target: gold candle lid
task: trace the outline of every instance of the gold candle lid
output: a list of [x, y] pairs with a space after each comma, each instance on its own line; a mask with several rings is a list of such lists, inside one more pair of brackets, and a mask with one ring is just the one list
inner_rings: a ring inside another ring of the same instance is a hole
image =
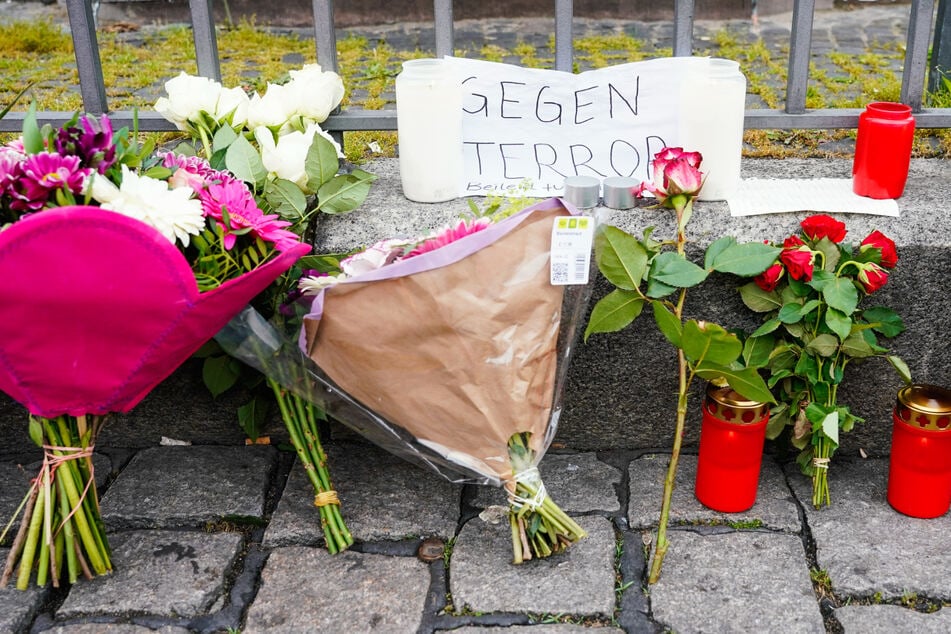
[[750, 400], [743, 396], [721, 381], [711, 381], [708, 385], [706, 393], [707, 397], [704, 406], [708, 412], [717, 418], [729, 422], [740, 424], [749, 424], [758, 422], [768, 415], [769, 407], [767, 403]]
[[908, 424], [917, 428], [941, 431], [951, 430], [951, 390], [937, 386], [925, 384], [917, 384], [904, 387], [898, 391], [896, 413], [899, 419]]

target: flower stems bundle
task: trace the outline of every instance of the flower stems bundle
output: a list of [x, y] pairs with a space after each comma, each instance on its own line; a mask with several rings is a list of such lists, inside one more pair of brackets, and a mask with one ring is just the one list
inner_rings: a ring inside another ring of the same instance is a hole
[[513, 563], [519, 564], [534, 558], [542, 558], [564, 551], [570, 544], [586, 537], [586, 532], [553, 501], [547, 493], [535, 466], [535, 452], [529, 447], [530, 433], [525, 432], [512, 435], [508, 445], [509, 455], [513, 471], [514, 492], [510, 491], [510, 504], [509, 517], [512, 534], [513, 554]]
[[319, 438], [318, 421], [324, 420], [324, 414], [318, 407], [295, 394], [282, 388], [273, 378], [268, 378], [268, 383], [272, 388], [284, 422], [296, 452], [316, 493], [314, 503], [319, 511], [327, 549], [332, 554], [345, 550], [353, 543], [353, 538], [340, 513], [340, 502], [332, 485], [327, 465], [327, 457]]
[[[16, 588], [26, 590], [35, 569], [37, 586], [45, 586], [49, 580], [56, 588], [64, 578], [71, 584], [76, 582], [81, 574], [87, 578], [112, 572], [111, 555], [101, 518], [93, 472], [92, 453], [96, 436], [103, 420], [99, 418], [61, 416], [54, 419], [31, 417], [30, 424], [31, 437], [45, 450], [43, 465], [17, 514], [23, 509], [23, 517], [0, 579], [0, 587], [5, 587], [16, 569]], [[4, 537], [13, 519], [0, 537]]]

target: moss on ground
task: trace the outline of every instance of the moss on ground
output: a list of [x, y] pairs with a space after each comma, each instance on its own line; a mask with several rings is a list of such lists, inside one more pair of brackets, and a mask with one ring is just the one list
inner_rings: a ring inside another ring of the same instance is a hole
[[[164, 81], [180, 72], [197, 73], [191, 30], [180, 25], [139, 31], [102, 30], [99, 44], [110, 109], [148, 109], [163, 92]], [[40, 109], [73, 110], [81, 109], [78, 75], [69, 36], [49, 20], [0, 24], [0, 105], [8, 104], [25, 86], [33, 82], [30, 95]], [[812, 60], [806, 104], [808, 108], [855, 108], [874, 100], [898, 100], [903, 52], [899, 46], [876, 46], [858, 55], [832, 52]], [[294, 33], [273, 31], [247, 20], [218, 32], [218, 46], [224, 85], [260, 89], [269, 81], [280, 81], [291, 70], [316, 59], [314, 41]], [[338, 41], [338, 62], [346, 90], [343, 106], [378, 110], [393, 106], [395, 78], [404, 60], [432, 55], [427, 51], [397, 51], [384, 42], [351, 35]], [[762, 40], [748, 41], [725, 28], [702, 42], [702, 53], [737, 60], [747, 78], [749, 107], [782, 108], [788, 51], [771, 51]], [[849, 156], [849, 144], [835, 143], [855, 135], [853, 130], [748, 130], [744, 155], [752, 157], [804, 157]], [[597, 68], [670, 54], [628, 34], [581, 36], [575, 39], [575, 68]], [[508, 49], [493, 44], [474, 51], [459, 50], [456, 54], [543, 68], [553, 66], [554, 46], [552, 38], [544, 48], [521, 42]], [[352, 132], [344, 135], [348, 159], [357, 162], [372, 156], [393, 156], [396, 140], [394, 132]], [[922, 130], [917, 133], [915, 157], [951, 157], [951, 130]], [[937, 95], [929, 96], [928, 106], [943, 107], [951, 106], [951, 86]]]

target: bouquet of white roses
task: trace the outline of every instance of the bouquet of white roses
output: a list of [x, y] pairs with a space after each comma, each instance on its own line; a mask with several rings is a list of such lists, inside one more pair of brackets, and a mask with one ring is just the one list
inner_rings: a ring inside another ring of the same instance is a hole
[[310, 249], [274, 215], [264, 214], [243, 182], [195, 157], [185, 157], [140, 146], [126, 128], [114, 132], [107, 117], [77, 117], [59, 129], [38, 126], [31, 107], [20, 139], [0, 148], [0, 294], [0, 318], [6, 326], [0, 336], [0, 388], [30, 410], [30, 437], [44, 449], [44, 464], [21, 508], [24, 514], [0, 580], [2, 587], [18, 568], [17, 587], [25, 590], [35, 569], [38, 586], [111, 571], [111, 560], [98, 506], [91, 459], [98, 431], [109, 413], [129, 411], [248, 302]]
[[[291, 72], [287, 83], [268, 83], [264, 93], [249, 95], [240, 87], [226, 88], [211, 79], [181, 74], [165, 83], [168, 96], [158, 99], [155, 109], [191, 137], [189, 151], [203, 153], [213, 165], [229, 170], [251, 186], [259, 206], [287, 221], [289, 230], [311, 243], [319, 214], [337, 214], [352, 211], [364, 201], [373, 177], [360, 169], [340, 171], [341, 147], [319, 126], [340, 103], [345, 89], [336, 73], [323, 71], [319, 65], [311, 64]], [[318, 433], [318, 422], [324, 418], [323, 411], [286, 388], [287, 381], [300, 381], [299, 377], [278, 381], [275, 369], [266, 370], [259, 361], [250, 365], [265, 372], [270, 394], [258, 396], [239, 410], [239, 421], [246, 432], [254, 439], [267, 410], [268, 396], [274, 397], [291, 440], [315, 490], [314, 504], [319, 508], [328, 550], [333, 553], [347, 548], [353, 540], [341, 516]], [[286, 301], [288, 293], [294, 293], [300, 273], [320, 266], [320, 259], [305, 259], [279, 279], [255, 304], [273, 324], [283, 347], [293, 347], [300, 317]], [[240, 380], [242, 368], [213, 353], [206, 356], [206, 378], [215, 393], [223, 391]], [[265, 341], [257, 341], [262, 356], [268, 348]]]

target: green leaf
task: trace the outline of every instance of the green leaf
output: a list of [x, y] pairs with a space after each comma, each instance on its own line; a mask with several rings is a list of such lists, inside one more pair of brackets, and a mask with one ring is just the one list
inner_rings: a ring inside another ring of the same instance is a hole
[[336, 176], [319, 188], [317, 192], [318, 200], [317, 208], [323, 213], [332, 214], [341, 214], [350, 212], [359, 207], [364, 201], [368, 195], [373, 176], [360, 170], [355, 170], [350, 174]]
[[829, 329], [838, 336], [841, 341], [848, 337], [851, 331], [852, 321], [850, 317], [838, 310], [830, 307], [826, 312], [825, 318], [825, 322]]
[[840, 260], [841, 254], [839, 246], [824, 236], [816, 245], [816, 250], [823, 254], [823, 268], [824, 272], [834, 272]]
[[780, 319], [774, 318], [766, 321], [749, 336], [752, 338], [761, 337], [764, 335], [774, 332], [781, 324]]
[[659, 299], [666, 297], [678, 290], [677, 288], [663, 283], [653, 277], [649, 277], [648, 282], [647, 290], [645, 294], [650, 298]]
[[235, 385], [240, 375], [240, 367], [229, 355], [213, 356], [205, 358], [202, 371], [203, 381], [211, 393], [213, 397], [217, 397]]
[[637, 292], [623, 289], [616, 289], [598, 301], [593, 309], [584, 334], [585, 342], [591, 334], [618, 331], [630, 324], [638, 317], [642, 310], [645, 301]]
[[875, 352], [871, 345], [865, 339], [861, 333], [853, 333], [841, 343], [841, 348], [842, 352], [847, 355], [854, 358], [862, 358], [874, 356]]
[[254, 148], [243, 136], [239, 136], [235, 141], [228, 146], [225, 155], [226, 166], [237, 178], [253, 185], [256, 189], [264, 182], [267, 176], [267, 171], [263, 164], [260, 154]]
[[768, 403], [776, 403], [775, 399], [762, 378], [754, 368], [735, 369], [731, 367], [704, 362], [697, 367], [697, 374], [705, 379], [710, 380], [720, 377], [726, 379], [731, 388], [746, 398], [750, 400]]
[[251, 440], [255, 440], [259, 437], [262, 430], [267, 419], [268, 409], [268, 402], [260, 397], [255, 397], [250, 401], [237, 409], [238, 424]]
[[820, 426], [822, 433], [834, 443], [838, 446], [839, 438], [839, 415], [837, 410], [826, 415], [821, 421]]
[[706, 252], [704, 260], [704, 267], [708, 270], [714, 270], [714, 263], [716, 259], [723, 251], [731, 246], [736, 244], [736, 240], [731, 236], [724, 236], [711, 243]]
[[305, 158], [304, 168], [308, 178], [306, 186], [308, 191], [317, 192], [336, 175], [339, 170], [339, 161], [336, 149], [332, 143], [320, 134], [316, 134]]
[[224, 125], [217, 130], [212, 141], [212, 152], [218, 152], [225, 149], [233, 143], [237, 139], [238, 135], [230, 126]]
[[874, 330], [889, 338], [896, 336], [905, 330], [905, 326], [900, 316], [894, 311], [886, 307], [876, 306], [864, 310], [862, 314], [863, 318], [868, 322]]
[[695, 320], [689, 320], [683, 325], [682, 338], [682, 349], [686, 357], [692, 362], [698, 363], [702, 362], [726, 366], [737, 360], [742, 351], [742, 345], [738, 338], [718, 325], [710, 322], [699, 322]]
[[806, 350], [813, 352], [822, 357], [829, 357], [835, 354], [838, 348], [839, 342], [836, 337], [830, 334], [820, 334], [810, 341], [806, 346]]
[[660, 302], [653, 302], [653, 311], [656, 324], [661, 332], [672, 345], [677, 348], [681, 347], [683, 331], [681, 321]]
[[285, 179], [268, 180], [264, 189], [263, 195], [272, 212], [280, 215], [282, 219], [294, 222], [303, 218], [307, 209], [307, 198], [296, 184]]
[[40, 447], [41, 447], [45, 444], [44, 439], [44, 432], [42, 423], [40, 419], [31, 415], [29, 416], [28, 431], [29, 436], [34, 443]]
[[747, 338], [744, 345], [742, 356], [747, 367], [761, 367], [767, 364], [775, 347], [775, 338], [770, 335], [762, 335], [764, 336], [751, 337]]
[[770, 415], [766, 430], [766, 437], [771, 440], [775, 440], [787, 425], [791, 424], [792, 421], [789, 415], [788, 404], [782, 403], [772, 409]]
[[854, 311], [858, 303], [858, 291], [850, 278], [836, 278], [825, 285], [822, 291], [822, 295], [828, 305], [840, 311], [846, 315], [851, 315]]
[[750, 243], [735, 244], [725, 249], [714, 258], [712, 269], [724, 273], [730, 273], [746, 277], [758, 275], [774, 264], [782, 249], [759, 242], [748, 242]]
[[23, 121], [22, 132], [22, 136], [24, 151], [27, 155], [37, 154], [43, 151], [44, 147], [41, 133], [36, 118], [36, 103], [32, 102], [28, 109]]
[[809, 287], [817, 291], [821, 291], [827, 284], [836, 279], [834, 274], [824, 270], [815, 269], [811, 281], [807, 283]]
[[817, 361], [813, 356], [804, 353], [800, 355], [793, 371], [797, 376], [801, 377], [809, 383], [814, 384], [819, 382], [819, 370]]
[[708, 276], [708, 272], [679, 254], [671, 252], [663, 252], [656, 257], [652, 263], [650, 276], [664, 284], [678, 288], [688, 288], [696, 285], [703, 281]]
[[774, 291], [765, 291], [758, 286], [753, 281], [739, 288], [740, 295], [745, 305], [752, 311], [762, 313], [769, 312], [781, 308], [783, 304], [779, 294]]
[[633, 290], [637, 289], [643, 279], [647, 267], [648, 255], [642, 244], [635, 238], [622, 230], [608, 224], [599, 229], [595, 237], [595, 255], [599, 269], [606, 279], [620, 289]]
[[782, 323], [789, 324], [798, 323], [802, 318], [802, 311], [803, 305], [793, 302], [783, 305], [778, 314], [778, 318]]
[[912, 379], [909, 367], [907, 365], [904, 361], [897, 356], [893, 355], [890, 355], [886, 357], [906, 385], [912, 384]]

